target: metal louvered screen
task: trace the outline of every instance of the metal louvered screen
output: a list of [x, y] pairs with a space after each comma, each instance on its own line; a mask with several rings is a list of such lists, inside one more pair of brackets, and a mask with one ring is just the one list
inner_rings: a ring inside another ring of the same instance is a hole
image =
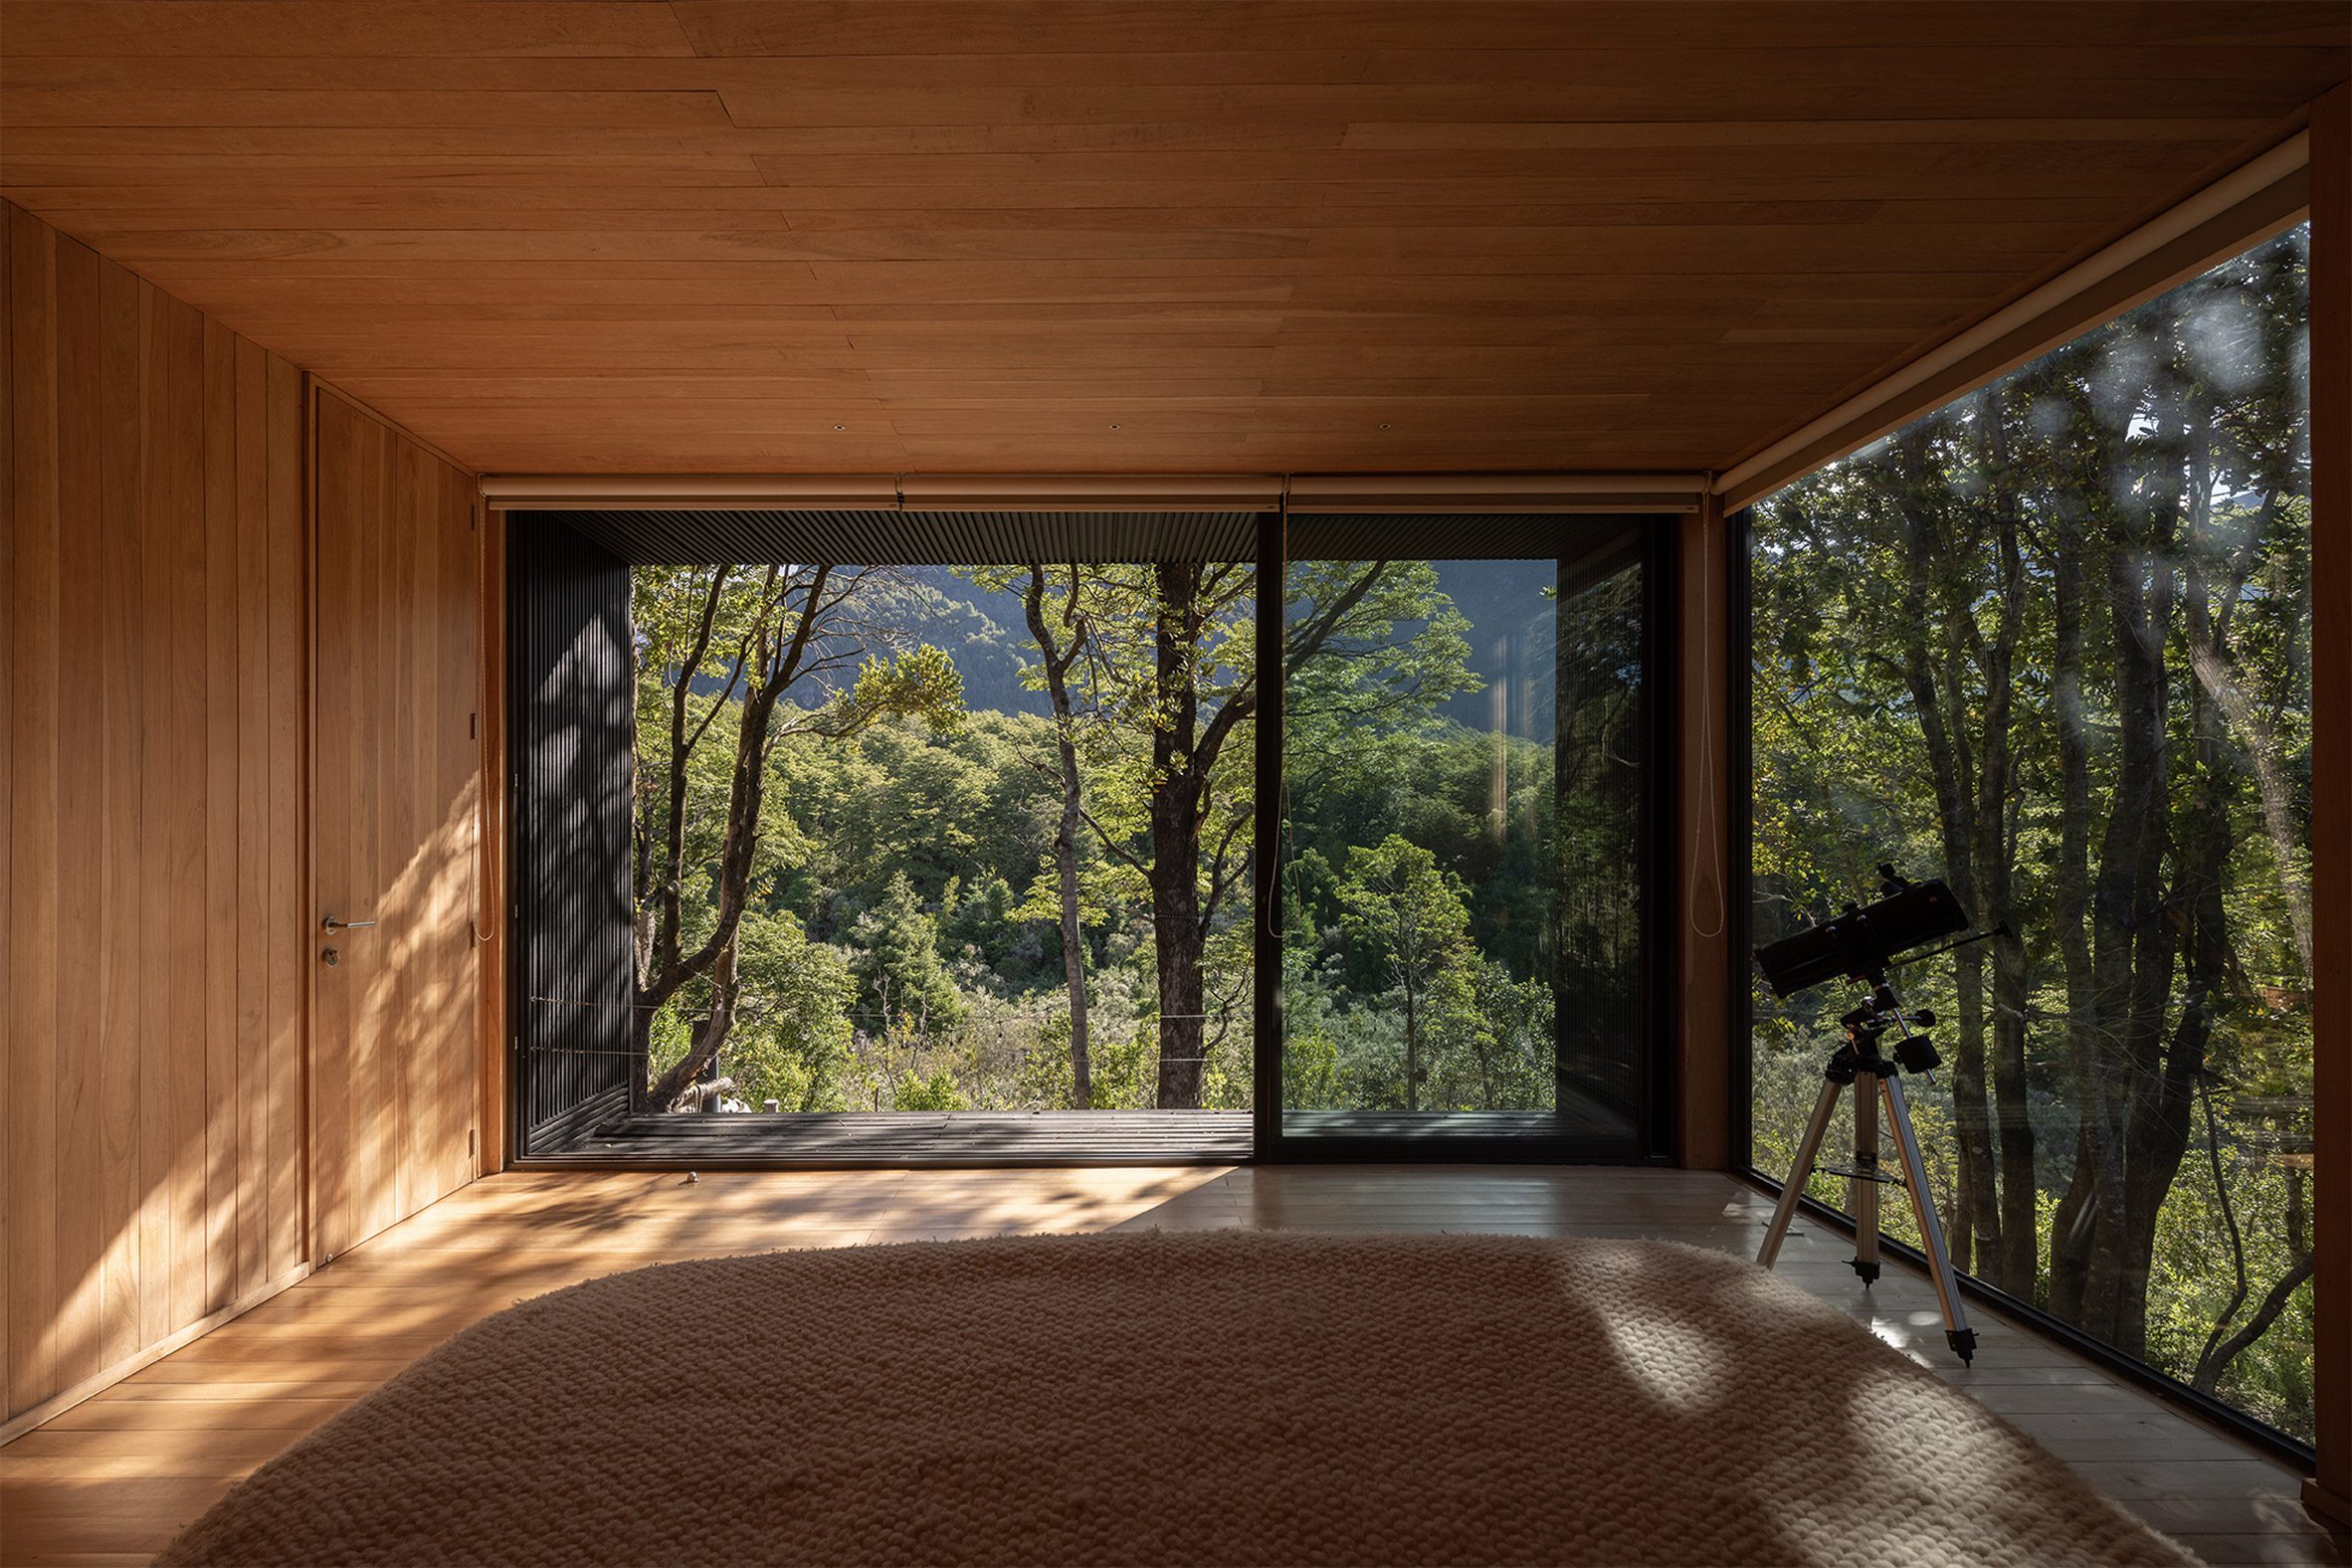
[[1546, 561], [1569, 558], [1592, 551], [1595, 540], [1615, 538], [1621, 530], [1653, 522], [1671, 524], [1672, 519], [1600, 514], [1383, 513], [1293, 514], [1285, 524], [1289, 560], [1458, 559], [1516, 559]]
[[517, 1020], [516, 1105], [521, 1154], [558, 1150], [629, 1105], [632, 1043], [629, 1021], [634, 988], [629, 881], [630, 793], [634, 730], [630, 572], [624, 560], [569, 527], [543, 525], [518, 531], [513, 542], [514, 860], [518, 946], [513, 1017]]
[[577, 531], [629, 564], [695, 565], [833, 561], [870, 565], [1014, 564], [1031, 561], [1209, 561], [1254, 559], [1258, 513], [1250, 511], [881, 510], [644, 509], [514, 512], [520, 534], [555, 525]]

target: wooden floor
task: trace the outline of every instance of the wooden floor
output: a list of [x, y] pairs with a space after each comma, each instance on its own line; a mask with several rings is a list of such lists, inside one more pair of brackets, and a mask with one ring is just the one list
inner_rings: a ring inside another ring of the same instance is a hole
[[[1316, 1167], [706, 1173], [690, 1185], [675, 1173], [516, 1172], [479, 1182], [359, 1248], [268, 1303], [0, 1450], [0, 1561], [10, 1565], [141, 1563], [235, 1480], [460, 1328], [518, 1299], [593, 1275], [659, 1262], [783, 1247], [824, 1247], [1033, 1231], [1084, 1231], [1128, 1227], [1449, 1231], [1667, 1237], [1734, 1252], [1751, 1251], [1769, 1212], [1762, 1197], [1718, 1175], [1593, 1167]], [[2306, 1521], [2289, 1471], [2014, 1325], [1980, 1314], [1981, 1350], [1971, 1371], [1949, 1357], [1926, 1279], [1896, 1264], [1868, 1294], [1846, 1269], [1847, 1243], [1802, 1225], [1783, 1254], [1782, 1271], [2023, 1427], [2101, 1489], [2215, 1563], [2344, 1563], [2343, 1549]]]

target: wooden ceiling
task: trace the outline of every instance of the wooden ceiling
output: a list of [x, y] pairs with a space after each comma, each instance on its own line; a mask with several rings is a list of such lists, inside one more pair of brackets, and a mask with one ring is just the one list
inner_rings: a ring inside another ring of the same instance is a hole
[[0, 188], [12, 199], [484, 470], [506, 472], [1171, 472], [1726, 467], [2291, 128], [2304, 103], [2347, 75], [2352, 6], [2314, 3], [1483, 3], [1479, 0], [1025, 3], [446, 0], [13, 0], [0, 15]]

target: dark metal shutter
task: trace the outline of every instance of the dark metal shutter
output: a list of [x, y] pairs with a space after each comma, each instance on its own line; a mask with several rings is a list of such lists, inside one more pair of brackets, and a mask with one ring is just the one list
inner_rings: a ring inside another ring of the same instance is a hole
[[629, 870], [633, 749], [633, 668], [630, 571], [622, 559], [567, 526], [544, 524], [514, 531], [512, 551], [516, 800], [513, 804], [517, 954], [513, 1016], [517, 1021], [516, 1104], [522, 1154], [557, 1150], [629, 1106], [632, 1070], [630, 1016], [634, 986]]

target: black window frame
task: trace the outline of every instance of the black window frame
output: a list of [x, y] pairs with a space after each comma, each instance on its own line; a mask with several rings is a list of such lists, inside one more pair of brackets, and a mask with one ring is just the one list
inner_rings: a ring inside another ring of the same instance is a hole
[[[1584, 513], [1559, 520], [1572, 526], [1619, 527], [1636, 532], [1643, 569], [1644, 697], [1641, 721], [1650, 787], [1641, 792], [1644, 973], [1640, 992], [1641, 1097], [1631, 1138], [1455, 1134], [1389, 1137], [1286, 1135], [1280, 1129], [1281, 1031], [1279, 932], [1268, 923], [1279, 858], [1268, 852], [1254, 854], [1253, 1164], [1391, 1163], [1676, 1164], [1683, 1020], [1672, 993], [1682, 952], [1673, 873], [1680, 818], [1676, 803], [1680, 722], [1678, 545], [1683, 513]], [[548, 523], [594, 521], [605, 509], [494, 513], [507, 532], [511, 569], [506, 584], [508, 665], [506, 769], [509, 866], [519, 872], [529, 861], [521, 794], [527, 765], [523, 657], [535, 557], [525, 537]], [[1261, 648], [1280, 648], [1287, 564], [1285, 513], [1276, 508], [1256, 515], [1257, 627]], [[521, 1026], [528, 989], [521, 965], [510, 965], [505, 1115], [517, 1162], [530, 1163], [536, 1140], [524, 1125], [531, 1061]], [[1254, 734], [1256, 782], [1260, 801], [1280, 800], [1282, 684], [1263, 679]], [[520, 952], [534, 930], [535, 907], [517, 891], [502, 921], [510, 951]], [[796, 1169], [831, 1168], [833, 1161], [783, 1154], [754, 1165]], [[667, 1169], [671, 1163], [629, 1159], [622, 1164]]]
[[[1672, 876], [1677, 826], [1673, 782], [1677, 777], [1680, 696], [1677, 606], [1679, 513], [1595, 513], [1560, 519], [1571, 526], [1620, 527], [1637, 534], [1643, 571], [1644, 697], [1641, 721], [1650, 787], [1641, 792], [1643, 977], [1640, 996], [1643, 1096], [1631, 1139], [1597, 1139], [1556, 1134], [1493, 1136], [1438, 1130], [1422, 1135], [1287, 1134], [1282, 1128], [1281, 932], [1274, 921], [1280, 857], [1274, 844], [1262, 837], [1254, 854], [1255, 947], [1254, 1164], [1408, 1163], [1503, 1163], [1631, 1166], [1675, 1164], [1683, 1019], [1670, 994], [1681, 956]], [[1261, 522], [1256, 633], [1260, 649], [1281, 648], [1285, 615], [1289, 518], [1274, 512]], [[1262, 673], [1255, 787], [1259, 802], [1283, 801], [1283, 681]]]

